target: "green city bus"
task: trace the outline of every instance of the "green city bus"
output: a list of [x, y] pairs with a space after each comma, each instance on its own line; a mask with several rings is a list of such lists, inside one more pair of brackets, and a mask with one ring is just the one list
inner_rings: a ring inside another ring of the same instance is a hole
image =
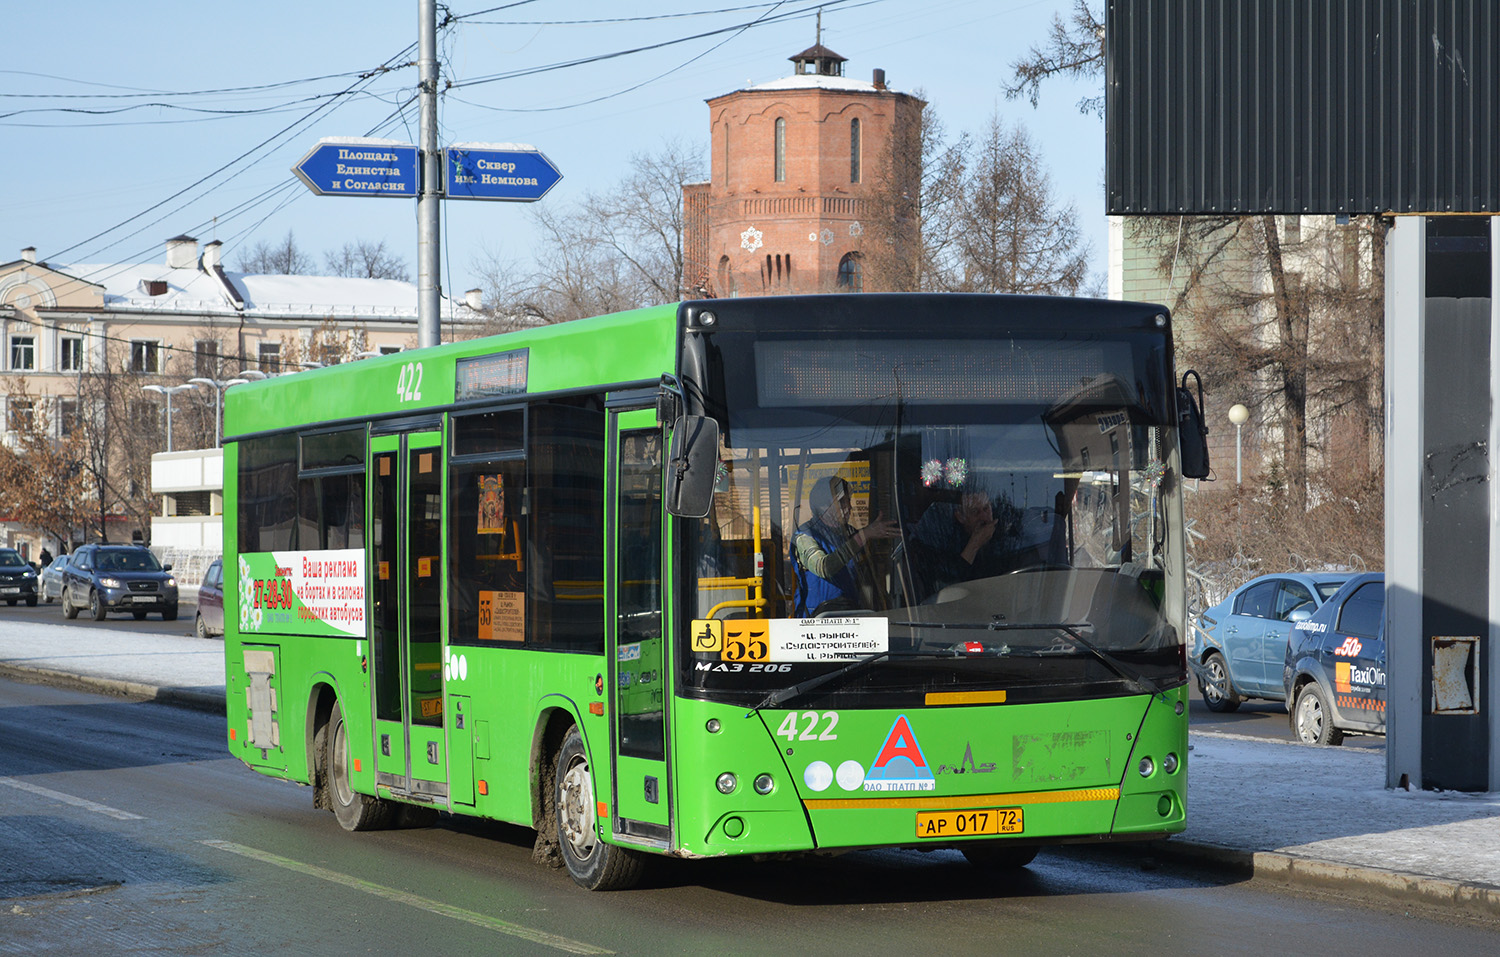
[[1187, 751], [1183, 481], [1207, 470], [1198, 405], [1174, 380], [1171, 321], [1159, 305], [1057, 298], [963, 295], [845, 295], [691, 301], [458, 342], [238, 385], [225, 393], [225, 638], [229, 750], [257, 772], [302, 783], [350, 831], [432, 819], [440, 811], [534, 827], [538, 859], [560, 862], [587, 889], [629, 887], [652, 854], [688, 858], [900, 847], [957, 849], [979, 867], [1024, 867], [1044, 844], [1158, 837], [1184, 828]]

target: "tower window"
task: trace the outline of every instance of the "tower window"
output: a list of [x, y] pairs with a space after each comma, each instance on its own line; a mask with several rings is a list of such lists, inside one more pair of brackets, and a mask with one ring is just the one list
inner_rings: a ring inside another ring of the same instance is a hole
[[857, 118], [853, 118], [850, 125], [850, 183], [861, 183], [861, 121]]
[[722, 183], [727, 187], [729, 180], [729, 158], [730, 128], [727, 122], [723, 128], [723, 152], [722, 156], [723, 176]]
[[776, 182], [786, 182], [785, 158], [786, 118], [777, 118], [775, 122], [774, 145], [774, 178]]
[[851, 252], [845, 255], [841, 260], [838, 268], [837, 285], [841, 291], [850, 292], [862, 292], [862, 270], [858, 253]]

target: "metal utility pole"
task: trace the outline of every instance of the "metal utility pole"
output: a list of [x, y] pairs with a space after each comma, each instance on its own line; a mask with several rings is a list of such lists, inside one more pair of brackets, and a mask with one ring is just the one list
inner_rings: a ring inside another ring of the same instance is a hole
[[442, 154], [438, 147], [437, 110], [438, 67], [436, 53], [436, 0], [419, 0], [420, 160], [420, 178], [417, 209], [418, 227], [418, 346], [423, 347], [438, 345], [440, 341], [440, 219], [442, 180]]

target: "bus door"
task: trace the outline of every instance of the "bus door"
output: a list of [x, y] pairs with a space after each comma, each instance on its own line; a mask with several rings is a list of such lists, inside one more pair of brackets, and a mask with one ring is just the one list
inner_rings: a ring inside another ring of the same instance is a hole
[[610, 508], [612, 539], [607, 549], [606, 582], [607, 654], [609, 662], [613, 826], [615, 835], [661, 845], [672, 838], [667, 762], [668, 730], [666, 636], [663, 629], [662, 571], [663, 512], [662, 505], [662, 433], [653, 408], [610, 412], [609, 441]]
[[411, 432], [398, 435], [372, 436], [370, 566], [374, 603], [370, 630], [374, 673], [373, 688], [377, 784], [398, 794], [446, 804], [448, 794], [443, 725], [443, 682], [441, 636], [443, 470], [441, 432]]

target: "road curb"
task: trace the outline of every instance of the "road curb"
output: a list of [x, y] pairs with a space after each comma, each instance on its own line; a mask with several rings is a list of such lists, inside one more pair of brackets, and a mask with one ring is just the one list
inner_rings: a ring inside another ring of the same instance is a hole
[[1266, 881], [1291, 886], [1309, 886], [1355, 894], [1379, 900], [1422, 904], [1490, 919], [1500, 918], [1500, 887], [1379, 868], [1330, 861], [1276, 851], [1249, 851], [1176, 838], [1151, 843], [1152, 851], [1159, 856], [1208, 865]]
[[101, 692], [124, 697], [136, 697], [217, 714], [225, 714], [225, 694], [223, 689], [160, 687], [143, 683], [99, 676], [84, 675], [0, 662], [0, 675], [22, 681], [78, 690]]

